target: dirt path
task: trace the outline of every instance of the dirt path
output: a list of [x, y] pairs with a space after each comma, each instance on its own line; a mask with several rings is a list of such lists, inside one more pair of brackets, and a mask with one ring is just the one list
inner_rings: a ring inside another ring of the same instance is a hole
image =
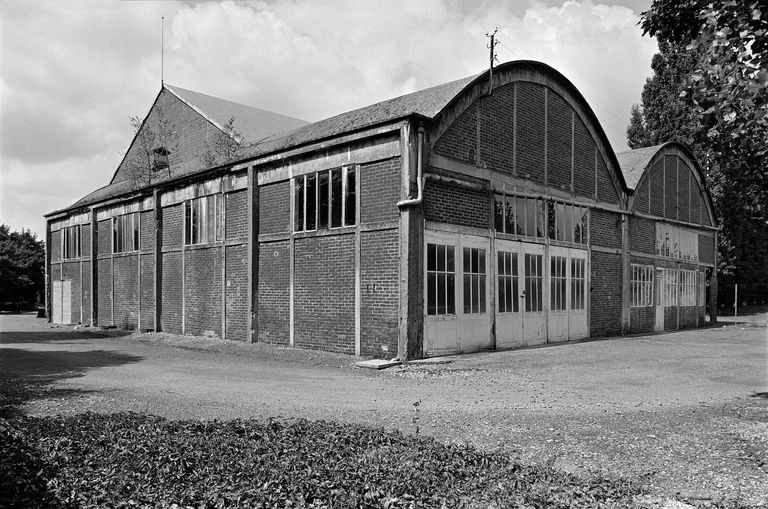
[[768, 502], [768, 399], [754, 395], [768, 393], [768, 329], [731, 327], [454, 357], [448, 364], [413, 365], [377, 372], [354, 368], [355, 358], [316, 352], [166, 335], [113, 335], [106, 337], [81, 329], [51, 327], [30, 316], [1, 315], [0, 320], [0, 382], [6, 390], [5, 413], [13, 411], [36, 415], [128, 411], [148, 412], [172, 418], [297, 417], [349, 421], [428, 434], [445, 441], [470, 442], [481, 447], [503, 448], [526, 462], [549, 462], [575, 472], [602, 471], [616, 475], [643, 476], [654, 489], [665, 496], [728, 498], [740, 497], [751, 503]]

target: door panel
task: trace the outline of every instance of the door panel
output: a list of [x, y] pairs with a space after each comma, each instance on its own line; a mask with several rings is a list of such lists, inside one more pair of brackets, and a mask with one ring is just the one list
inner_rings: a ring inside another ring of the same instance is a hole
[[568, 287], [569, 331], [569, 340], [582, 339], [589, 336], [587, 314], [587, 284], [586, 275], [588, 272], [588, 255], [585, 250], [569, 249], [569, 259], [568, 266], [569, 272], [568, 279], [569, 289]]
[[544, 267], [544, 245], [521, 243], [522, 269], [521, 277], [523, 282], [522, 317], [523, 341], [525, 345], [541, 344], [546, 342], [546, 315], [544, 309], [546, 294]]
[[497, 348], [510, 348], [524, 345], [522, 321], [522, 305], [521, 268], [520, 256], [521, 246], [519, 242], [506, 241], [497, 239], [496, 244], [496, 309], [496, 338]]
[[58, 324], [62, 324], [62, 290], [63, 282], [59, 280], [54, 280], [52, 283], [52, 322]]
[[71, 296], [71, 280], [64, 280], [62, 286], [62, 323], [67, 324], [73, 323], [72, 320], [71, 305], [72, 301]]
[[460, 238], [462, 275], [460, 282], [461, 307], [457, 311], [459, 317], [458, 330], [459, 336], [458, 349], [462, 352], [475, 351], [490, 347], [490, 322], [488, 273], [489, 263], [489, 243], [488, 239], [463, 235]]
[[456, 258], [458, 244], [456, 240], [449, 235], [427, 232], [425, 236], [425, 271], [424, 294], [425, 298], [424, 337], [424, 356], [431, 356], [458, 353], [458, 319], [456, 307], [456, 293], [457, 289], [456, 272], [457, 267]]

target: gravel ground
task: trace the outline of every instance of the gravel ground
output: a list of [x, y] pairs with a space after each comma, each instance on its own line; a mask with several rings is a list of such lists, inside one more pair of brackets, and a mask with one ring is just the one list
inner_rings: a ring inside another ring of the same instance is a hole
[[31, 316], [0, 315], [0, 413], [42, 415], [137, 410], [171, 418], [302, 417], [363, 423], [431, 435], [442, 440], [505, 450], [526, 463], [544, 462], [577, 473], [601, 472], [640, 479], [651, 489], [644, 505], [655, 506], [672, 497], [705, 506], [708, 501], [737, 500], [756, 506], [768, 506], [768, 329], [731, 327], [617, 339], [445, 358], [443, 363], [415, 363], [378, 372], [354, 367], [355, 357], [261, 345], [252, 345], [163, 334], [137, 334], [50, 326]]

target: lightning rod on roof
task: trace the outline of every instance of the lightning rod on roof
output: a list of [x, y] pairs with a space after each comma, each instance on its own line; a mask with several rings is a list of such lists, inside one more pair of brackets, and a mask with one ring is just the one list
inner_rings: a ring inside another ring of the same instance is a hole
[[492, 33], [486, 33], [486, 37], [491, 39], [487, 46], [490, 51], [489, 78], [489, 88], [488, 95], [490, 96], [492, 92], [493, 88], [493, 70], [494, 62], [498, 60], [497, 56], [495, 54], [495, 47], [500, 41], [495, 38], [498, 31], [498, 27], [496, 27]]
[[161, 89], [164, 85], [164, 16], [161, 16]]

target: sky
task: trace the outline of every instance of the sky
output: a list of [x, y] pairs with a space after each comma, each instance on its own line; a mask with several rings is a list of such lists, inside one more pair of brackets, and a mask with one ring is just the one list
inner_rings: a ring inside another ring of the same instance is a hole
[[622, 0], [616, 1], [564, 0], [401, 0], [279, 0], [236, 2], [72, 1], [0, 0], [0, 221], [16, 229], [27, 228], [44, 238], [45, 226], [43, 214], [69, 206], [83, 196], [108, 183], [133, 138], [129, 116], [145, 116], [160, 89], [162, 68], [165, 83], [314, 122], [352, 109], [481, 72], [488, 67], [487, 33], [497, 27], [499, 62], [523, 59], [542, 61], [558, 70], [579, 89], [600, 120], [615, 151], [627, 150], [625, 133], [631, 105], [639, 102], [643, 84], [651, 74], [650, 62], [658, 47], [655, 39], [644, 37], [636, 22], [651, 0]]

